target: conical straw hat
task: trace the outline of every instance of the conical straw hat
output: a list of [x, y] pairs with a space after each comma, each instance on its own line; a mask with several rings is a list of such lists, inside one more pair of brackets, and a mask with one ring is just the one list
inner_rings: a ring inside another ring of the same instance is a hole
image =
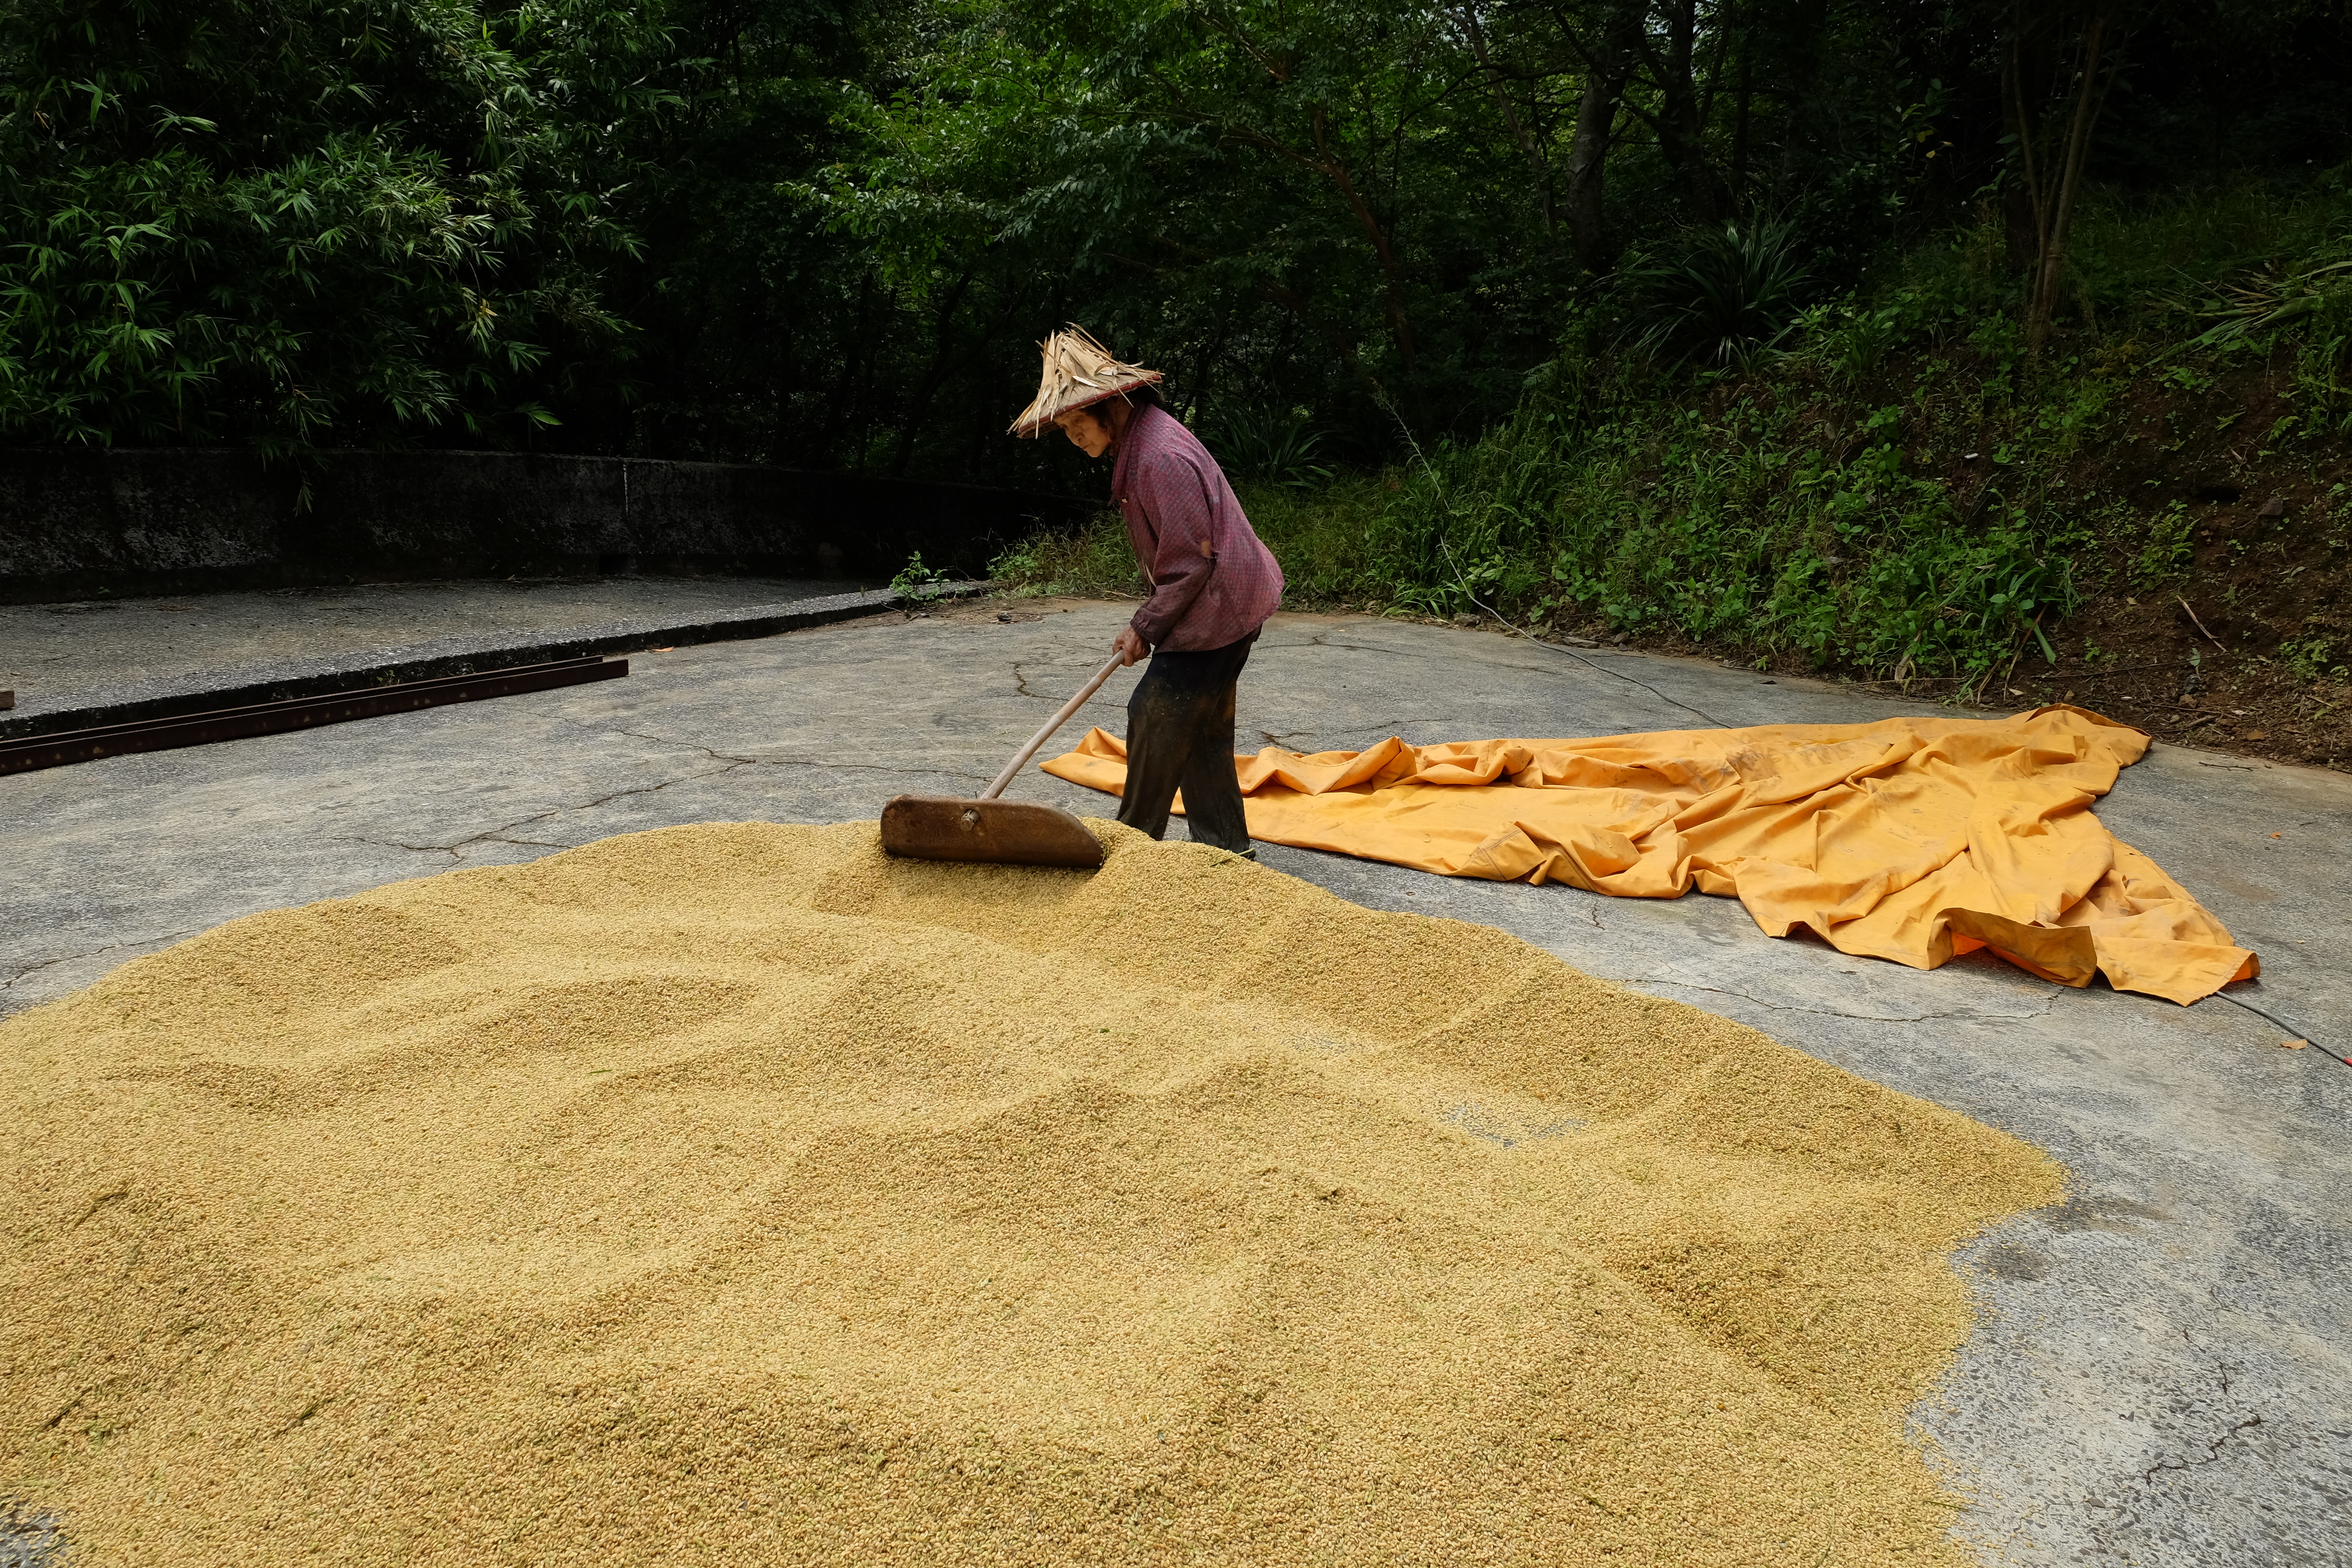
[[1072, 323], [1042, 342], [1043, 370], [1038, 395], [1012, 425], [1011, 432], [1024, 438], [1036, 436], [1060, 414], [1102, 401], [1162, 380], [1160, 373], [1117, 360], [1082, 329]]

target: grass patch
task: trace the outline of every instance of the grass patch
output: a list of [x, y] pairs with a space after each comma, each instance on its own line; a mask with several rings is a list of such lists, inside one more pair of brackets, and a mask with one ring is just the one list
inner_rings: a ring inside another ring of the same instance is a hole
[[989, 576], [1017, 596], [1141, 597], [1147, 588], [1120, 519], [1114, 511], [1098, 512], [1078, 530], [1039, 532], [996, 558], [991, 564]]

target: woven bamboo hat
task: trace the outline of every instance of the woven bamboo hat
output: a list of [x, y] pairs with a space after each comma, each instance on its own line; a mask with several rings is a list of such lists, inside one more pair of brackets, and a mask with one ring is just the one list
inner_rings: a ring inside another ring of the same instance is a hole
[[1096, 404], [1160, 382], [1162, 374], [1117, 360], [1084, 330], [1072, 323], [1042, 342], [1043, 370], [1038, 395], [1010, 426], [1012, 433], [1021, 437], [1034, 437], [1060, 414]]

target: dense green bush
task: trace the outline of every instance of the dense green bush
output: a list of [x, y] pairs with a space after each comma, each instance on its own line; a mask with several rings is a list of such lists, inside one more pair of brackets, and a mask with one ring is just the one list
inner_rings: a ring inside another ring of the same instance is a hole
[[1408, 610], [1445, 615], [1477, 605], [1540, 624], [1560, 616], [1624, 629], [1671, 630], [1693, 641], [1766, 656], [1789, 652], [1891, 674], [1985, 679], [2071, 608], [2075, 589], [2068, 564], [2076, 529], [2021, 469], [1977, 519], [1957, 517], [1948, 489], [1906, 473], [1904, 406], [1843, 406], [1837, 428], [1823, 431], [1785, 382], [1743, 388], [1720, 412], [1658, 396], [1623, 377], [1578, 386], [1564, 374], [1538, 385], [1510, 425], [1473, 447], [1442, 449], [1413, 468], [1371, 535], [1375, 563], [1361, 586]]
[[633, 79], [636, 57], [666, 47], [657, 27], [588, 0], [545, 0], [499, 9], [450, 0], [26, 0], [0, 27], [0, 440], [173, 443], [242, 437], [270, 451], [451, 426], [479, 440], [549, 421], [549, 389], [610, 366], [628, 332], [604, 290], [604, 266], [638, 243], [617, 221], [600, 124], [622, 117], [646, 90]]
[[1711, 368], [1745, 367], [1778, 345], [1797, 321], [1811, 272], [1793, 229], [1786, 222], [1730, 223], [1701, 229], [1680, 258], [1630, 269], [1623, 285], [1643, 325], [1634, 341], [1643, 352], [1675, 360], [1694, 360]]

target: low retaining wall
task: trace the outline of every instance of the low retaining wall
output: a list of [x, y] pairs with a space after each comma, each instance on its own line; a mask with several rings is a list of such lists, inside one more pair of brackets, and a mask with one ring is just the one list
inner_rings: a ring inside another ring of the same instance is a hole
[[222, 449], [64, 450], [0, 448], [0, 603], [373, 581], [657, 572], [887, 580], [916, 552], [941, 569], [977, 576], [1004, 546], [1042, 528], [1074, 526], [1097, 503], [1055, 496], [752, 466], [519, 454], [452, 452], [332, 452], [302, 466]]

